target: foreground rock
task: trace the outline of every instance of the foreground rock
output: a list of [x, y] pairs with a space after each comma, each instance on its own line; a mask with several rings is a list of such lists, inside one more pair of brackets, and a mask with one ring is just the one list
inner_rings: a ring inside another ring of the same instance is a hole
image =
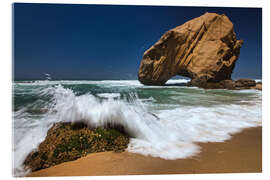
[[193, 79], [186, 85], [189, 86], [194, 86], [207, 89], [229, 89], [234, 90], [249, 89], [253, 89], [262, 90], [262, 83], [260, 82], [256, 83], [256, 81], [251, 79], [240, 79], [235, 81], [231, 80], [223, 80], [219, 82], [208, 82], [204, 79], [200, 79], [196, 78], [197, 79]]
[[63, 162], [70, 161], [77, 159], [89, 153], [109, 151], [113, 151], [120, 152], [125, 150], [129, 142], [129, 137], [125, 133], [121, 127], [96, 128], [90, 129], [82, 123], [70, 124], [72, 123], [57, 123], [48, 131], [46, 139], [39, 145], [38, 149], [34, 151], [28, 155], [24, 162], [25, 166], [33, 171], [43, 169]]
[[243, 40], [237, 40], [232, 23], [227, 16], [213, 13], [207, 13], [199, 17], [191, 20], [182, 25], [170, 30], [163, 35], [160, 40], [144, 53], [138, 74], [138, 78], [140, 82], [146, 85], [164, 85], [172, 76], [179, 75], [195, 79], [204, 79], [208, 82], [218, 82], [223, 80], [230, 79], [237, 59], [240, 53], [240, 49], [243, 43]]

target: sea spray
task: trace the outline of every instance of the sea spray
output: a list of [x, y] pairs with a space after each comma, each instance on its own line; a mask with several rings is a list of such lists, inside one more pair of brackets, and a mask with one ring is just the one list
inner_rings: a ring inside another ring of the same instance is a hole
[[[15, 107], [20, 110], [15, 111], [13, 115], [14, 141], [14, 173], [16, 176], [25, 175], [23, 167], [23, 162], [26, 156], [37, 147], [45, 138], [48, 130], [55, 122], [74, 122], [83, 121], [90, 126], [103, 126], [109, 123], [123, 126], [128, 134], [132, 137], [127, 150], [131, 152], [167, 159], [171, 159], [186, 158], [195, 155], [199, 152], [199, 148], [194, 142], [221, 142], [230, 138], [231, 134], [238, 132], [244, 128], [259, 126], [261, 125], [261, 92], [254, 90], [235, 91], [223, 90], [204, 90], [197, 88], [178, 87], [173, 86], [159, 87], [146, 87], [139, 84], [135, 81], [62, 81], [58, 82], [50, 81], [41, 81], [30, 83], [19, 83], [15, 85], [15, 99], [21, 98], [26, 101], [24, 106], [20, 106], [20, 103], [15, 103]], [[41, 108], [48, 110], [38, 114], [29, 113], [28, 108], [36, 109]], [[36, 97], [30, 100], [25, 97]], [[20, 95], [24, 92], [24, 96]]]

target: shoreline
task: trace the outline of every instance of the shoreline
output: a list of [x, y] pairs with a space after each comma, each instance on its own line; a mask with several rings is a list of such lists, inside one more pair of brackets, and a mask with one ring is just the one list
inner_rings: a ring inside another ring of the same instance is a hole
[[74, 161], [67, 162], [45, 169], [33, 172], [27, 175], [29, 177], [72, 176], [89, 176], [112, 175], [147, 175], [154, 174], [152, 175], [165, 174], [192, 174], [215, 173], [241, 173], [262, 172], [262, 126], [258, 127], [245, 129], [238, 133], [232, 135], [232, 138], [224, 142], [208, 143], [197, 143], [201, 148], [201, 152], [195, 156], [185, 159], [169, 160], [136, 154], [127, 152], [127, 151], [119, 153], [111, 152], [103, 152], [90, 154]]

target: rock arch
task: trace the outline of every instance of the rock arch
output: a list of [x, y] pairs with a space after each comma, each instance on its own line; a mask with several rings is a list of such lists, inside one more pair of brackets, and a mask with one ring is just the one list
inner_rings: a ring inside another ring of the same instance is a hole
[[240, 49], [243, 43], [243, 40], [237, 40], [232, 23], [227, 16], [214, 13], [205, 13], [205, 14], [189, 21], [182, 25], [168, 31], [149, 49], [144, 54], [140, 66], [138, 74], [138, 78], [140, 82], [146, 85], [163, 85], [172, 77], [176, 75], [184, 76], [193, 79], [198, 79], [210, 82], [218, 82], [226, 79], [230, 79], [237, 59], [240, 53]]

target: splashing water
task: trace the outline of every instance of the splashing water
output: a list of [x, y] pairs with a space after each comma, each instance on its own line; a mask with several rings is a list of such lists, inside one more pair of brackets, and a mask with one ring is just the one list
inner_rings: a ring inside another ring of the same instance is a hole
[[[171, 160], [181, 158], [186, 158], [195, 155], [201, 150], [194, 142], [221, 142], [230, 138], [231, 134], [238, 132], [244, 128], [261, 126], [261, 92], [256, 90], [244, 90], [240, 91], [224, 90], [205, 90], [197, 88], [191, 88], [183, 86], [168, 86], [160, 87], [142, 86], [136, 81], [36, 81], [32, 83], [15, 82], [14, 87], [13, 140], [13, 154], [14, 176], [24, 176], [26, 173], [23, 167], [23, 162], [27, 155], [33, 150], [45, 139], [48, 129], [56, 122], [72, 122], [83, 121], [90, 126], [103, 126], [108, 123], [122, 125], [127, 133], [132, 137], [129, 144], [127, 151]], [[44, 113], [33, 113], [28, 109], [45, 109]], [[172, 83], [181, 83], [186, 80], [168, 81]]]

